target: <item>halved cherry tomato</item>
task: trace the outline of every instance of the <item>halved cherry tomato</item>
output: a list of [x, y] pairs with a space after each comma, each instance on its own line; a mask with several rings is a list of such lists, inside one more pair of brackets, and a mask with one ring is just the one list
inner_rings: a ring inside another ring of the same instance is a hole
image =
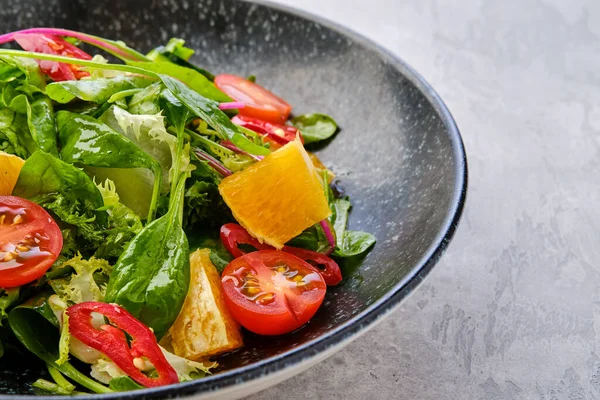
[[[92, 60], [91, 56], [74, 45], [66, 41], [59, 36], [55, 35], [39, 34], [27, 33], [29, 34], [15, 34], [14, 39], [23, 49], [27, 51], [43, 53], [87, 60]], [[38, 63], [42, 71], [54, 81], [77, 80], [83, 77], [89, 76], [88, 72], [81, 70], [80, 66], [72, 64], [59, 63], [54, 61], [39, 60]]]
[[261, 86], [239, 76], [226, 74], [220, 74], [215, 77], [214, 82], [216, 86], [230, 97], [245, 104], [243, 108], [239, 109], [239, 113], [246, 116], [260, 119], [275, 123], [282, 123], [286, 121], [291, 111], [291, 106], [286, 102]]
[[[273, 250], [273, 247], [265, 243], [261, 243], [255, 238], [250, 235], [241, 225], [233, 223], [229, 223], [222, 226], [220, 230], [220, 238], [227, 250], [233, 257], [238, 258], [249, 252], [239, 247], [242, 245], [247, 245], [252, 247], [257, 250]], [[288, 246], [284, 246], [282, 250], [310, 263], [315, 266], [324, 279], [327, 285], [332, 286], [336, 285], [342, 281], [342, 273], [337, 263], [329, 257], [323, 254], [314, 251]]]
[[19, 286], [33, 281], [41, 277], [50, 267], [57, 258], [62, 248], [63, 240], [60, 229], [48, 213], [40, 206], [30, 201], [14, 196], [0, 196], [0, 287], [7, 288]]
[[248, 330], [261, 335], [280, 335], [296, 330], [309, 321], [320, 307], [326, 292], [326, 285], [320, 273], [308, 263], [286, 252], [275, 250], [262, 250], [240, 256], [227, 265], [222, 275], [222, 283], [225, 303], [236, 321]]
[[298, 128], [290, 125], [279, 124], [266, 121], [241, 115], [236, 115], [230, 120], [235, 124], [247, 128], [265, 136], [270, 142], [274, 142], [280, 147], [292, 141], [299, 135], [303, 144], [304, 140]]

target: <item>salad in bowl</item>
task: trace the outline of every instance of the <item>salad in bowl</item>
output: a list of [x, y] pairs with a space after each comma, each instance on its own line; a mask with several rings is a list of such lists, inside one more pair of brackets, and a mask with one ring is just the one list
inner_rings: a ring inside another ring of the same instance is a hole
[[[346, 229], [351, 200], [340, 191], [335, 174], [307, 149], [313, 143], [331, 139], [339, 128], [331, 116], [315, 113], [290, 117], [292, 106], [250, 78], [224, 74], [214, 75], [189, 61], [194, 53], [181, 39], [173, 39], [145, 55], [118, 41], [56, 28], [33, 28], [0, 35], [0, 44], [15, 43], [22, 49], [0, 48], [0, 357], [10, 347], [32, 352], [47, 365], [49, 375], [31, 383], [40, 393], [69, 395], [123, 391], [166, 385], [204, 377], [217, 367], [214, 357], [242, 348], [246, 332], [268, 336], [283, 335], [302, 328], [318, 311], [329, 289], [344, 280], [337, 261], [365, 253], [376, 243], [373, 234]], [[81, 44], [122, 62], [117, 64], [79, 48]]]

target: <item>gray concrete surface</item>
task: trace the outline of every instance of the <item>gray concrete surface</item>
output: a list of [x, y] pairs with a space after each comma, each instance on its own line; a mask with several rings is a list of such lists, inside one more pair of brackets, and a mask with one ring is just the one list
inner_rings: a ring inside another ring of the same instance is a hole
[[331, 358], [308, 371], [248, 399], [254, 400], [295, 399], [579, 399], [600, 399], [600, 229], [600, 1], [532, 0], [369, 0], [279, 0], [331, 19], [374, 39], [410, 63], [436, 88], [454, 115], [461, 130], [469, 157], [470, 185], [466, 210], [459, 230], [447, 253], [420, 289], [380, 325]]

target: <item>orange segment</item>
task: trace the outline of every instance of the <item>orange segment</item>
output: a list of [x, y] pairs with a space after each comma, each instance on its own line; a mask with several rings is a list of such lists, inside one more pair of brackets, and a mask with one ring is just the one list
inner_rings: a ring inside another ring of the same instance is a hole
[[25, 161], [18, 157], [4, 152], [0, 152], [0, 195], [11, 195]]
[[309, 156], [300, 141], [296, 139], [251, 166], [224, 179], [219, 186], [220, 193], [236, 219], [249, 233], [260, 241], [281, 249], [286, 242], [298, 235], [307, 228], [326, 218], [331, 214], [320, 178]]
[[310, 158], [318, 173], [321, 174], [325, 171], [327, 172], [328, 183], [330, 184], [335, 178], [335, 173], [327, 168], [315, 154], [310, 152], [307, 152]]

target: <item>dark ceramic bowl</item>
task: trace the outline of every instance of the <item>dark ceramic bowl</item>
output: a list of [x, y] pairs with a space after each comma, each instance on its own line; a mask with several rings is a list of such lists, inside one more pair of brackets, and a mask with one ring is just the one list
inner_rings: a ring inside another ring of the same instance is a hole
[[[328, 113], [338, 121], [342, 129], [333, 142], [318, 149], [318, 154], [335, 172], [354, 205], [350, 222], [351, 228], [373, 232], [379, 241], [367, 257], [344, 264], [345, 281], [330, 290], [322, 307], [312, 321], [297, 333], [277, 338], [247, 337], [245, 348], [220, 360], [225, 369], [205, 379], [156, 389], [116, 394], [125, 397], [165, 397], [195, 395], [201, 398], [233, 398], [259, 390], [297, 373], [343, 347], [394, 309], [424, 278], [436, 262], [451, 238], [459, 219], [465, 198], [467, 175], [465, 154], [458, 130], [449, 112], [432, 88], [411, 68], [370, 41], [327, 21], [284, 7], [227, 0], [178, 1], [49, 0], [0, 1], [0, 25], [3, 32], [34, 26], [50, 26], [79, 30], [123, 41], [144, 52], [174, 36], [183, 37], [197, 52], [193, 61], [214, 72], [227, 72], [242, 75], [255, 74], [259, 82], [287, 100], [297, 114], [314, 111]], [[0, 362], [0, 394], [31, 394], [28, 384], [43, 374], [44, 368], [38, 361], [8, 353]]]

